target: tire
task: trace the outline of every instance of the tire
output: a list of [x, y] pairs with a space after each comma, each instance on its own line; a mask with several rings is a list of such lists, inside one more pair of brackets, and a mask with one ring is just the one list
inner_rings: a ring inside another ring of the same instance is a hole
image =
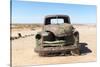
[[39, 56], [45, 56], [45, 53], [39, 53]]
[[75, 49], [71, 51], [71, 55], [74, 56], [79, 56], [80, 54], [80, 50], [79, 49]]
[[40, 54], [39, 52], [39, 56], [45, 57], [48, 56], [48, 53], [41, 52]]
[[75, 56], [80, 55], [80, 50], [79, 46], [80, 48], [79, 43], [79, 33], [75, 33], [74, 35], [74, 39], [75, 39], [74, 45], [76, 48], [75, 49], [71, 51], [71, 55]]
[[41, 44], [41, 40], [36, 39], [36, 45], [38, 48]]
[[78, 33], [74, 35], [74, 42], [75, 40], [74, 45], [75, 47], [79, 48], [79, 34]]

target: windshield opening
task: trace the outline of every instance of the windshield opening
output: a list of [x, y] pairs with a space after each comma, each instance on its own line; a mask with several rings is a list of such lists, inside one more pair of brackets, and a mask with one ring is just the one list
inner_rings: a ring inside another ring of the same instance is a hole
[[60, 24], [64, 23], [64, 19], [60, 19], [56, 18], [55, 19], [51, 19], [50, 22], [52, 24]]

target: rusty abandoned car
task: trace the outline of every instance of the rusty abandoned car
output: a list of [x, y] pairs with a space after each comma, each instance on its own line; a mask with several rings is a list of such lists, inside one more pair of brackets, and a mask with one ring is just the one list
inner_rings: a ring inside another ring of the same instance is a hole
[[70, 17], [66, 15], [49, 15], [45, 17], [44, 24], [42, 31], [37, 33], [35, 37], [36, 41], [36, 46], [34, 50], [35, 50], [35, 52], [39, 53], [40, 56], [46, 56], [52, 54], [60, 54], [67, 55], [65, 54], [69, 53], [74, 56], [79, 55], [80, 55], [79, 42], [79, 32], [77, 31], [76, 30], [72, 25], [70, 21]]

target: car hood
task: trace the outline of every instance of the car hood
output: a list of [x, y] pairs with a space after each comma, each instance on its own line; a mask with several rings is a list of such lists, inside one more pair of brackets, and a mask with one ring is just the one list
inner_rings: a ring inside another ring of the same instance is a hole
[[50, 31], [50, 32], [54, 33], [54, 35], [59, 37], [64, 36], [65, 36], [72, 33], [73, 28], [71, 24], [63, 23], [65, 24], [56, 24], [48, 25], [44, 26], [44, 30], [46, 31]]

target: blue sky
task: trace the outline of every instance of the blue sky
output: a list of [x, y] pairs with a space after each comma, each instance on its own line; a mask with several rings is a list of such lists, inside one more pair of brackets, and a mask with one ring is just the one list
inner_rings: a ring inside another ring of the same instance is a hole
[[38, 2], [34, 2], [30, 1], [32, 2], [24, 1], [18, 1], [12, 0], [12, 23], [42, 23], [44, 22], [44, 18], [46, 15], [50, 15], [59, 14], [69, 15], [72, 23], [75, 24], [73, 23], [77, 24], [75, 23], [83, 24], [96, 23], [96, 6], [94, 5], [83, 5], [71, 4], [55, 3]]

